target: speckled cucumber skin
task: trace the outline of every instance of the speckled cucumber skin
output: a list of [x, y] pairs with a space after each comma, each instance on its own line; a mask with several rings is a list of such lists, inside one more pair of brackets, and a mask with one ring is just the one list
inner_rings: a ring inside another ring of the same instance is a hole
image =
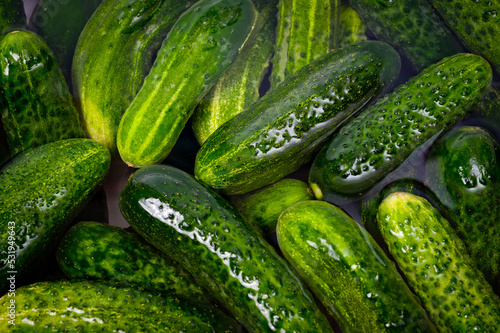
[[120, 195], [120, 208], [123, 215], [133, 228], [149, 242], [174, 259], [194, 276], [198, 283], [230, 311], [232, 315], [251, 332], [271, 332], [275, 331], [298, 332], [327, 332], [331, 331], [328, 321], [318, 309], [311, 295], [291, 268], [255, 230], [245, 222], [233, 207], [215, 192], [188, 174], [172, 167], [161, 165], [153, 165], [142, 168], [132, 175]]
[[13, 29], [18, 29], [26, 27], [26, 15], [24, 9], [23, 0], [2, 0], [2, 2], [0, 5], [0, 35], [1, 35]]
[[57, 249], [56, 254], [57, 260], [64, 274], [71, 279], [94, 279], [126, 282], [143, 286], [144, 288], [158, 290], [171, 295], [183, 297], [202, 303], [210, 303], [209, 299], [195, 281], [191, 275], [184, 270], [174, 261], [162, 254], [137, 234], [126, 231], [119, 227], [88, 221], [84, 221], [73, 226], [66, 232]]
[[395, 265], [387, 257], [371, 236], [348, 215], [339, 208], [324, 201], [304, 201], [296, 204], [285, 210], [279, 219], [277, 230], [279, 246], [286, 258], [339, 324], [343, 332], [437, 332], [434, 326], [427, 316], [418, 299], [410, 290], [396, 269]]
[[110, 155], [108, 150], [97, 142], [87, 139], [69, 139], [47, 144], [30, 150], [18, 156], [9, 164], [0, 170], [0, 230], [0, 294], [8, 290], [9, 282], [6, 278], [10, 276], [9, 271], [16, 271], [16, 283], [20, 286], [22, 281], [32, 277], [52, 252], [75, 216], [102, 184], [110, 166]]
[[[69, 281], [41, 282], [20, 288], [11, 296], [7, 294], [0, 298], [0, 331], [5, 332], [147, 332], [233, 332], [237, 330], [238, 324], [231, 318], [214, 309], [197, 306], [175, 296], [164, 295], [157, 291], [149, 291], [140, 287], [134, 287], [106, 281], [73, 280]], [[11, 299], [15, 299], [15, 314], [14, 325], [10, 325], [9, 308]]]
[[313, 158], [322, 144], [327, 140], [339, 125], [348, 121], [384, 90], [399, 73], [400, 65], [399, 55], [387, 44], [375, 41], [367, 41], [332, 52], [301, 70], [264, 96], [247, 109], [222, 125], [204, 144], [198, 152], [195, 164], [195, 175], [208, 185], [227, 194], [242, 194], [272, 183], [291, 173]]
[[393, 257], [406, 278], [408, 283], [419, 297], [440, 332], [497, 332], [500, 325], [500, 300], [482, 274], [474, 265], [466, 251], [464, 245], [444, 218], [423, 198], [405, 192], [396, 192], [384, 199], [378, 209], [377, 223]]
[[431, 152], [426, 167], [427, 183], [450, 209], [451, 215], [450, 220], [458, 235], [463, 240], [472, 259], [495, 289], [500, 288], [500, 225], [498, 221], [500, 217], [500, 144], [489, 132], [479, 127], [461, 126], [451, 130], [436, 143]]
[[309, 175], [309, 183], [317, 197], [339, 204], [358, 199], [398, 166], [418, 147], [465, 117], [470, 108], [478, 102], [490, 86], [492, 78], [492, 71], [487, 61], [479, 56], [471, 54], [458, 54], [446, 58], [434, 65], [427, 68], [379, 100], [338, 131], [331, 141], [323, 147], [313, 162]]
[[140, 89], [153, 64], [154, 57], [167, 33], [182, 13], [192, 5], [195, 1], [173, 0], [164, 1], [152, 0], [135, 0], [131, 1], [115, 0], [104, 0], [89, 20], [82, 31], [77, 43], [72, 68], [73, 91], [83, 118], [83, 122], [89, 137], [106, 145], [113, 155], [119, 158], [116, 143], [116, 139], [119, 123], [124, 113]]
[[79, 116], [68, 87], [55, 58], [49, 48], [39, 36], [29, 31], [17, 30], [5, 34], [0, 40], [0, 92], [1, 96], [0, 103], [2, 119], [11, 151], [14, 156], [28, 149], [47, 143], [65, 139], [86, 137], [80, 122]]
[[188, 9], [174, 25], [164, 41], [154, 64], [141, 89], [123, 115], [117, 132], [117, 144], [121, 159], [131, 166], [139, 167], [160, 162], [168, 156], [186, 123], [194, 111], [197, 104], [219, 79], [222, 74], [236, 59], [247, 39], [255, 22], [255, 8], [250, 0], [202, 0]]

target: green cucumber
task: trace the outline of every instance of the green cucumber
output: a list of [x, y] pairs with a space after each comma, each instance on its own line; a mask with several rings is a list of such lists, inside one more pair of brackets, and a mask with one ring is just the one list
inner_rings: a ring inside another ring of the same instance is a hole
[[143, 288], [102, 281], [74, 280], [76, 281], [65, 281], [41, 282], [20, 288], [11, 294], [7, 294], [0, 298], [0, 331], [5, 332], [142, 332], [234, 332], [238, 329], [238, 325], [234, 320], [217, 310], [195, 305], [173, 296], [163, 295], [156, 291], [150, 291]]
[[1, 35], [11, 30], [25, 28], [26, 26], [26, 16], [24, 8], [23, 0], [2, 0], [2, 2], [0, 5], [0, 35]]
[[359, 15], [364, 24], [371, 30], [378, 39], [391, 45], [410, 61], [416, 71], [420, 71], [446, 57], [462, 51], [460, 43], [451, 31], [440, 18], [430, 3], [426, 0], [400, 0], [390, 1], [368, 0], [351, 0], [350, 3], [352, 7]]
[[396, 192], [384, 199], [378, 209], [377, 222], [390, 252], [412, 288], [419, 297], [440, 332], [497, 332], [500, 325], [500, 300], [486, 281], [481, 272], [476, 269], [462, 243], [448, 223], [425, 199], [408, 193]]
[[59, 67], [51, 51], [40, 37], [31, 32], [21, 30], [8, 32], [0, 39], [0, 92], [2, 96], [0, 104], [3, 123], [8, 137], [10, 149], [13, 156], [31, 148], [47, 143], [64, 139], [85, 137], [73, 99]]
[[167, 33], [179, 17], [194, 2], [179, 0], [104, 0], [88, 21], [78, 40], [73, 61], [73, 91], [84, 119], [84, 125], [89, 137], [107, 146], [114, 156], [118, 156], [116, 137], [119, 124], [123, 114], [137, 94], [152, 66], [154, 57]]
[[42, 145], [19, 155], [9, 164], [0, 170], [0, 241], [0, 294], [10, 288], [8, 278], [14, 270], [18, 286], [38, 269], [52, 252], [75, 216], [102, 184], [110, 166], [110, 155], [108, 150], [97, 142], [87, 139], [68, 139]]
[[340, 129], [329, 144], [325, 145], [316, 157], [310, 170], [309, 183], [317, 197], [339, 204], [357, 199], [400, 165], [415, 149], [462, 119], [481, 98], [490, 86], [492, 78], [492, 71], [487, 61], [480, 56], [469, 54], [458, 54], [446, 58], [422, 71], [368, 108], [352, 121]]
[[339, 324], [344, 333], [353, 332], [437, 332], [434, 326], [427, 316], [418, 299], [411, 291], [398, 272], [393, 262], [389, 260], [383, 251], [368, 233], [349, 216], [339, 208], [324, 201], [304, 201], [296, 204], [285, 210], [279, 219], [277, 230], [279, 246], [286, 258]]
[[452, 129], [435, 144], [427, 161], [427, 183], [450, 209], [451, 213], [450, 220], [458, 235], [463, 240], [472, 259], [495, 289], [500, 288], [500, 226], [498, 222], [500, 218], [500, 144], [486, 130], [477, 127], [463, 126]]
[[235, 61], [240, 49], [248, 38], [255, 20], [255, 8], [250, 0], [202, 0], [184, 12], [165, 39], [154, 64], [142, 87], [122, 117], [117, 134], [117, 145], [121, 158], [130, 166], [139, 167], [160, 162], [167, 157], [197, 104], [217, 81], [224, 71]]
[[95, 222], [84, 221], [75, 225], [68, 230], [58, 246], [56, 254], [57, 260], [64, 274], [71, 279], [93, 279], [119, 281], [143, 286], [144, 288], [158, 290], [170, 295], [180, 296], [201, 303], [209, 304], [209, 299], [204, 292], [196, 283], [192, 276], [184, 270], [175, 262], [162, 254], [138, 235], [118, 227]]
[[274, 46], [276, 23], [276, 0], [273, 0], [258, 15], [258, 19], [249, 39], [242, 49], [237, 59], [228, 69], [210, 91], [197, 106], [193, 115], [193, 129], [199, 143], [202, 144], [221, 125], [245, 109], [260, 97], [259, 89], [262, 81], [268, 69]]
[[281, 214], [285, 209], [298, 202], [313, 199], [312, 191], [309, 189], [308, 184], [300, 180], [288, 178], [284, 178], [272, 184], [240, 196], [235, 196], [231, 198], [231, 202], [246, 221], [254, 226], [262, 235], [267, 236], [275, 232], [278, 219]]
[[189, 174], [169, 166], [161, 165], [150, 165], [136, 171], [128, 181], [120, 195], [120, 208], [123, 215], [133, 228], [149, 242], [158, 248], [165, 254], [177, 260], [179, 264], [192, 274], [199, 284], [230, 311], [233, 316], [251, 332], [293, 331], [300, 332], [329, 332], [331, 329], [328, 322], [317, 307], [311, 295], [286, 262], [275, 251], [251, 226], [247, 224], [230, 204], [215, 192]]
[[400, 66], [399, 55], [387, 44], [376, 41], [368, 41], [333, 51], [301, 70], [264, 96], [247, 109], [222, 125], [218, 130], [214, 132], [199, 150], [195, 164], [195, 175], [208, 185], [227, 194], [242, 194], [274, 182], [293, 172], [313, 158], [319, 148], [331, 135], [339, 125], [346, 122], [379, 95], [399, 73]]
[[443, 0], [430, 0], [429, 2], [434, 6], [445, 22], [456, 34], [464, 45], [474, 53], [481, 55], [486, 59], [491, 62], [492, 66], [500, 73], [500, 46], [498, 42], [500, 38], [500, 2], [497, 0], [489, 1]]

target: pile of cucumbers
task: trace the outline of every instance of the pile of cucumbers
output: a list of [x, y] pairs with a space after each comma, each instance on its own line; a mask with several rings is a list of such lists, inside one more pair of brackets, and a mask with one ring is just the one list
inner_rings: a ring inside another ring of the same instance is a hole
[[[39, 0], [31, 17], [26, 17], [22, 0], [4, 0], [0, 6], [0, 332], [497, 332], [500, 328], [500, 20], [500, 1], [374, 0]], [[109, 225], [105, 183], [126, 167], [131, 175], [118, 196], [119, 209], [129, 228]]]

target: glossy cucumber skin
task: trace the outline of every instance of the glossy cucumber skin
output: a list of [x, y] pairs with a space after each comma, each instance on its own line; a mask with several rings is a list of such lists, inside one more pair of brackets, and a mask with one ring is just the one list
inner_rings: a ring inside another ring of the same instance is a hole
[[118, 157], [116, 138], [119, 124], [122, 116], [140, 89], [153, 64], [153, 59], [167, 33], [182, 13], [192, 5], [195, 1], [171, 0], [164, 1], [152, 0], [145, 1], [141, 0], [124, 1], [120, 0], [104, 0], [88, 21], [79, 38], [75, 51], [72, 68], [73, 90], [89, 137], [106, 145], [113, 155]]
[[309, 287], [339, 324], [343, 332], [437, 332], [434, 326], [427, 316], [418, 299], [411, 291], [398, 272], [393, 262], [389, 260], [383, 251], [368, 233], [349, 216], [338, 207], [323, 201], [304, 201], [296, 204], [285, 210], [278, 220], [277, 232], [279, 245], [285, 256]]
[[2, 0], [2, 2], [0, 5], [0, 35], [1, 35], [11, 30], [25, 28], [26, 26], [26, 15], [24, 9], [23, 0]]
[[195, 176], [210, 186], [227, 194], [242, 194], [274, 182], [293, 172], [313, 158], [322, 144], [329, 138], [339, 125], [346, 122], [382, 92], [398, 74], [400, 67], [399, 56], [387, 43], [368, 41], [334, 51], [301, 70], [264, 96], [247, 109], [222, 125], [204, 144], [199, 150], [195, 164]]
[[255, 20], [255, 8], [250, 0], [202, 0], [183, 13], [164, 41], [153, 66], [142, 87], [121, 119], [117, 135], [117, 145], [121, 158], [130, 166], [139, 167], [160, 162], [167, 157], [197, 104], [217, 81], [225, 70], [234, 62], [250, 33]]
[[65, 139], [86, 137], [79, 119], [79, 115], [61, 71], [51, 51], [42, 39], [30, 31], [16, 30], [5, 34], [0, 41], [0, 92], [2, 96], [0, 100], [2, 119], [8, 139], [11, 152], [13, 156], [34, 147], [51, 142]]
[[346, 125], [342, 127], [329, 143], [324, 146], [316, 157], [309, 173], [309, 183], [317, 197], [339, 204], [359, 198], [397, 167], [418, 147], [465, 117], [470, 108], [478, 102], [491, 84], [492, 76], [491, 66], [482, 57], [470, 54], [458, 54], [446, 58], [434, 65], [427, 68], [379, 100]]
[[412, 288], [419, 297], [440, 332], [496, 332], [500, 326], [500, 300], [482, 274], [473, 264], [462, 242], [456, 235], [448, 222], [423, 198], [403, 192], [396, 192], [384, 199], [378, 209], [377, 223], [392, 255]]
[[379, 40], [386, 42], [395, 48], [412, 63], [415, 70], [420, 71], [446, 57], [462, 51], [460, 43], [452, 32], [440, 18], [430, 3], [425, 0], [400, 0], [390, 1], [368, 0], [352, 0], [350, 4], [359, 15], [361, 19]]
[[97, 142], [87, 139], [68, 139], [47, 144], [30, 150], [17, 156], [14, 160], [0, 171], [0, 231], [0, 254], [1, 258], [0, 277], [0, 294], [8, 290], [9, 283], [6, 279], [9, 275], [9, 271], [17, 270], [16, 281], [20, 286], [22, 280], [27, 279], [37, 271], [54, 249], [75, 216], [102, 184], [110, 166], [110, 155], [108, 150]]
[[473, 261], [496, 290], [500, 287], [500, 226], [498, 222], [500, 214], [500, 144], [490, 133], [480, 127], [462, 126], [451, 130], [436, 143], [431, 152], [426, 166], [428, 183], [435, 192], [451, 211], [450, 221], [459, 236], [463, 241]]
[[[115, 282], [103, 281], [72, 280], [68, 281], [41, 282], [22, 287], [15, 291], [15, 295], [6, 294], [0, 300], [2, 307], [0, 314], [0, 330], [4, 332], [155, 332], [235, 332], [239, 325], [231, 318], [216, 310], [195, 305], [177, 297], [135, 286], [133, 287]], [[15, 319], [10, 319], [8, 307], [12, 299], [15, 299]], [[11, 320], [15, 325], [9, 324]]]
[[122, 228], [95, 222], [85, 221], [73, 226], [66, 232], [57, 249], [56, 254], [57, 260], [64, 274], [71, 279], [93, 279], [124, 282], [142, 286], [146, 288], [161, 291], [167, 294], [182, 297], [202, 303], [209, 304], [209, 299], [190, 274], [178, 266], [176, 262], [163, 255], [155, 248], [148, 243], [137, 234], [126, 231]]
[[291, 331], [304, 332], [331, 332], [329, 324], [317, 307], [311, 295], [305, 288], [297, 276], [292, 272], [291, 268], [257, 232], [243, 220], [232, 206], [215, 192], [190, 175], [179, 170], [165, 165], [151, 165], [138, 170], [129, 180], [120, 195], [120, 208], [123, 215], [133, 228], [149, 242], [174, 259], [194, 276], [198, 283], [230, 311], [233, 316], [251, 332]]
[[493, 67], [500, 73], [500, 46], [498, 42], [500, 38], [500, 20], [499, 16], [500, 10], [500, 2], [496, 0], [490, 1], [478, 1], [450, 0], [442, 1], [430, 0], [429, 2], [435, 7], [446, 23], [456, 34], [464, 45], [469, 48], [472, 52], [480, 55], [490, 61]]
[[236, 60], [224, 73], [218, 81], [196, 107], [193, 116], [193, 129], [200, 146], [219, 127], [225, 122], [248, 107], [260, 97], [259, 89], [262, 81], [268, 69], [274, 49], [276, 22], [276, 0], [270, 2], [259, 12], [255, 26], [250, 37], [241, 50]]

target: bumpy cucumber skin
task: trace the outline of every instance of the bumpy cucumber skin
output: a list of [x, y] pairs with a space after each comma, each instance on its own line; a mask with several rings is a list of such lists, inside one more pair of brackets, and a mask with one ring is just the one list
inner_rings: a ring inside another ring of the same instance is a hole
[[279, 216], [286, 209], [297, 202], [314, 199], [312, 192], [309, 188], [307, 183], [296, 179], [284, 178], [272, 184], [262, 188], [240, 196], [235, 196], [231, 198], [231, 202], [247, 222], [253, 225], [262, 235], [267, 236], [275, 232]]
[[30, 150], [18, 156], [0, 171], [0, 226], [1, 230], [0, 241], [0, 293], [6, 292], [10, 283], [6, 279], [9, 275], [8, 271], [17, 271], [16, 284], [31, 276], [51, 253], [78, 212], [87, 202], [103, 182], [110, 165], [110, 155], [108, 150], [97, 142], [87, 139], [69, 139], [47, 144]]
[[198, 283], [231, 312], [233, 316], [251, 332], [291, 331], [304, 332], [331, 332], [329, 324], [317, 307], [311, 295], [285, 261], [275, 251], [251, 226], [246, 223], [232, 206], [215, 192], [190, 175], [172, 167], [161, 165], [151, 165], [136, 171], [129, 180], [120, 195], [120, 208], [124, 217], [146, 240], [173, 258], [194, 276]]
[[325, 145], [316, 157], [310, 170], [309, 181], [311, 187], [317, 196], [338, 204], [357, 199], [395, 169], [419, 146], [465, 117], [470, 108], [478, 102], [490, 86], [492, 78], [492, 71], [487, 61], [479, 56], [471, 54], [458, 54], [446, 58], [438, 63], [427, 68], [404, 84], [382, 98], [338, 131], [329, 144]]
[[497, 332], [500, 325], [500, 300], [486, 281], [481, 272], [477, 270], [466, 252], [464, 245], [444, 218], [425, 199], [408, 193], [396, 192], [384, 199], [379, 207], [377, 222], [392, 255], [412, 288], [420, 298], [440, 332]]
[[272, 183], [291, 173], [313, 158], [320, 147], [339, 125], [348, 121], [389, 85], [399, 72], [400, 66], [399, 55], [387, 44], [375, 41], [368, 41], [334, 51], [301, 70], [264, 96], [246, 110], [224, 124], [212, 135], [199, 150], [195, 164], [195, 175], [206, 184], [227, 194], [242, 194]]
[[248, 38], [255, 20], [255, 8], [250, 0], [202, 0], [194, 5], [184, 13], [175, 24], [164, 41], [153, 66], [142, 87], [121, 119], [117, 136], [117, 145], [121, 158], [130, 166], [139, 167], [160, 162], [167, 157], [197, 104], [217, 81], [225, 70], [235, 61], [240, 49]]
[[2, 2], [0, 5], [0, 35], [1, 35], [11, 30], [25, 28], [26, 26], [26, 15], [24, 9], [23, 0], [2, 0]]
[[499, 0], [487, 1], [444, 0], [430, 0], [430, 2], [435, 7], [446, 23], [457, 35], [463, 44], [473, 52], [482, 56], [491, 62], [496, 71], [500, 73], [500, 46], [498, 42], [500, 38], [500, 4]]
[[463, 240], [472, 259], [495, 289], [500, 288], [500, 226], [498, 222], [500, 214], [500, 144], [485, 130], [478, 127], [463, 126], [454, 128], [439, 140], [434, 147], [427, 162], [427, 181], [429, 185], [439, 196], [442, 202], [448, 206], [452, 214], [450, 220], [458, 235]]
[[398, 272], [394, 264], [387, 257], [371, 236], [350, 217], [339, 208], [323, 201], [303, 201], [290, 207], [280, 216], [277, 228], [277, 233], [279, 245], [285, 257], [292, 265], [316, 296], [322, 301], [326, 308], [339, 324], [343, 332], [437, 332], [434, 326], [427, 316], [418, 299], [411, 291]]
[[73, 61], [72, 74], [74, 95], [82, 115], [84, 125], [89, 137], [107, 146], [114, 156], [118, 157], [116, 142], [118, 127], [122, 116], [140, 89], [153, 64], [153, 59], [167, 33], [182, 13], [195, 2], [181, 0], [161, 1], [153, 0], [146, 3], [142, 0], [125, 1], [119, 0], [104, 0], [86, 24], [78, 40]]
[[249, 39], [245, 44], [235, 62], [224, 73], [219, 80], [197, 106], [193, 115], [193, 130], [200, 145], [219, 127], [225, 122], [244, 110], [261, 96], [259, 90], [262, 81], [268, 69], [274, 48], [276, 23], [276, 1], [270, 1], [267, 7], [258, 13], [256, 24]]
[[95, 222], [85, 221], [75, 225], [66, 232], [57, 249], [56, 255], [58, 263], [65, 275], [72, 279], [92, 279], [118, 281], [139, 285], [149, 289], [159, 290], [170, 295], [180, 296], [201, 303], [209, 304], [209, 298], [204, 295], [204, 291], [198, 286], [193, 277], [169, 258], [163, 255], [155, 248], [148, 243], [137, 234], [126, 231], [118, 227]]
[[[175, 296], [163, 295], [157, 291], [150, 291], [136, 286], [132, 287], [114, 282], [102, 281], [73, 280], [69, 281], [40, 282], [17, 289], [12, 297], [7, 294], [0, 298], [1, 309], [0, 314], [0, 331], [5, 332], [155, 332], [235, 332], [239, 325], [231, 318], [214, 309], [206, 308], [192, 304]], [[12, 299], [15, 299], [15, 324], [11, 326], [8, 307]]]
[[453, 33], [442, 21], [430, 3], [425, 0], [397, 0], [393, 1], [365, 0], [353, 0], [349, 2], [361, 19], [379, 40], [386, 42], [395, 48], [412, 63], [415, 70], [420, 71], [446, 57], [462, 51], [460, 43]]
[[13, 156], [34, 147], [54, 141], [72, 138], [83, 138], [85, 134], [80, 123], [79, 115], [61, 71], [51, 51], [42, 39], [32, 32], [19, 30], [7, 33], [0, 39], [0, 66], [2, 70], [0, 74], [1, 112], [4, 126]]

